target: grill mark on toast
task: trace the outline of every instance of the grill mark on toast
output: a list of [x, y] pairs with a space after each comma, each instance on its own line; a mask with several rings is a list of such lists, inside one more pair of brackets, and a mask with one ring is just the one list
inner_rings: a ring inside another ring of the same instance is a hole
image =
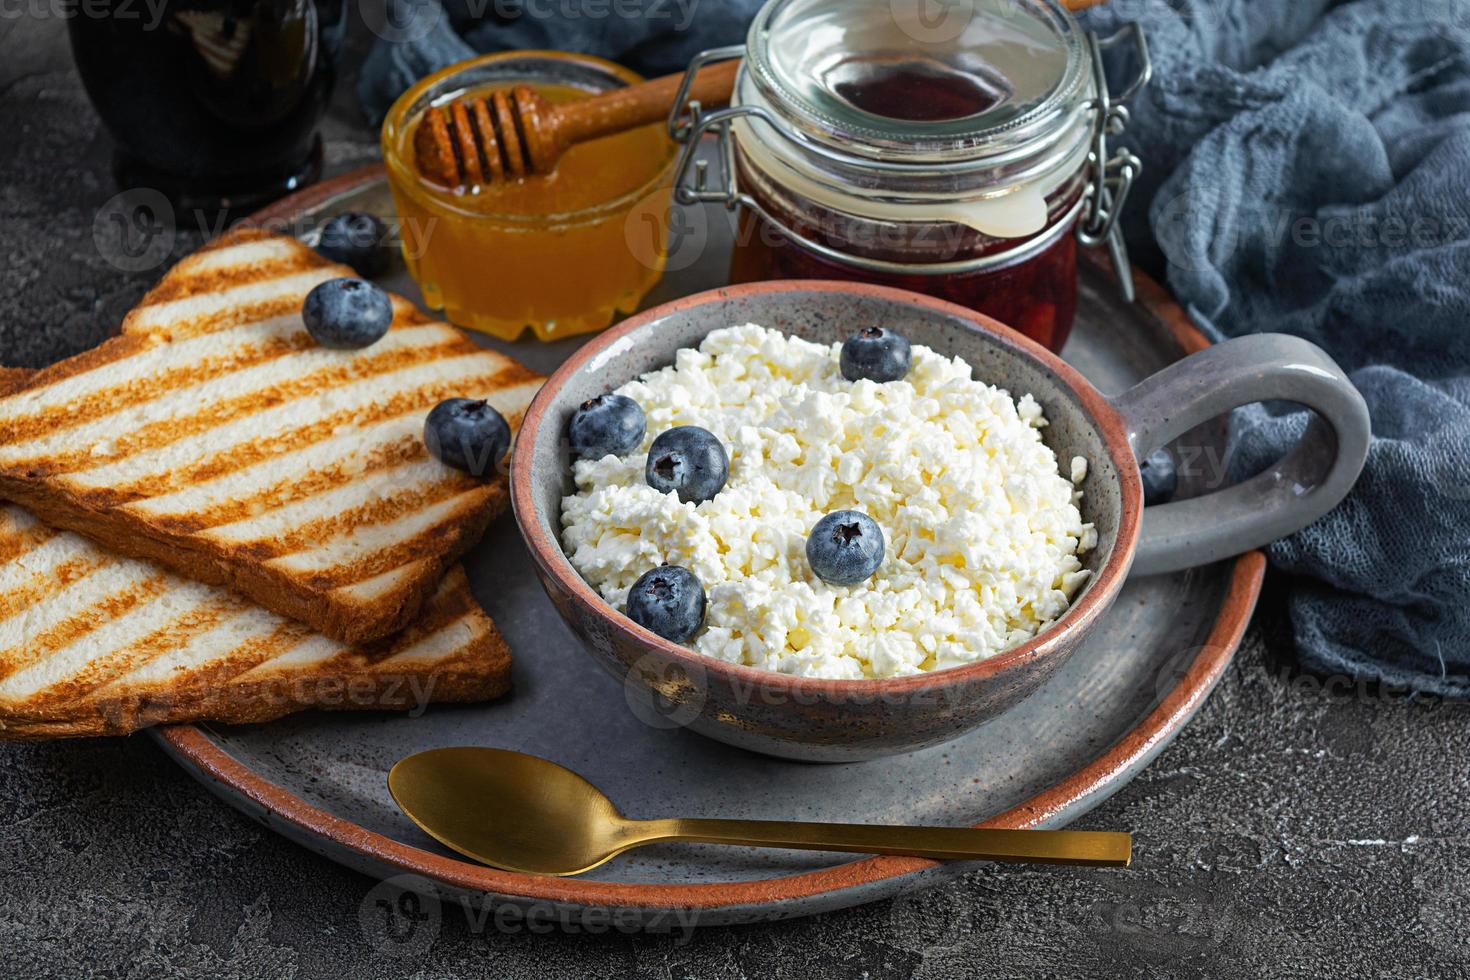
[[[12, 443], [29, 441], [39, 436], [77, 427], [134, 406], [140, 405], [187, 385], [191, 386], [219, 378], [244, 369], [261, 365], [316, 346], [309, 334], [304, 329], [288, 336], [272, 337], [257, 345], [233, 348], [213, 358], [207, 358], [186, 367], [160, 373], [137, 376], [125, 384], [87, 394], [86, 398], [18, 419], [5, 426], [6, 441]], [[75, 457], [90, 460], [89, 454], [79, 452], [47, 459], [57, 461], [56, 467], [46, 467], [51, 473], [76, 468], [67, 461]]]
[[[395, 326], [399, 323], [400, 315], [404, 324], [417, 326], [440, 322], [425, 314], [412, 304], [394, 294], [389, 294], [395, 305]], [[479, 349], [470, 341], [465, 338], [464, 343], [468, 349]], [[399, 310], [400, 304], [404, 308], [400, 314]]]
[[20, 530], [13, 530], [8, 527], [0, 528], [0, 564], [5, 564], [34, 549], [55, 537], [56, 533], [42, 524]]
[[[463, 619], [466, 615], [479, 611], [480, 607], [466, 584], [452, 589], [447, 594], [442, 593], [430, 600], [419, 620], [402, 633], [402, 641], [394, 646], [402, 648], [439, 631], [452, 623]], [[464, 574], [457, 567], [451, 574]]]
[[52, 627], [6, 650], [0, 650], [0, 681], [36, 663], [84, 637], [102, 624], [116, 619], [143, 603], [162, 595], [169, 583], [169, 577], [162, 573], [155, 573], [143, 581], [106, 596], [75, 614], [64, 619]]
[[[30, 385], [7, 400], [6, 415], [11, 418], [28, 416], [51, 409], [70, 409], [99, 397], [114, 405], [120, 392], [148, 381], [155, 376], [187, 368], [196, 369], [207, 360], [280, 338], [307, 333], [298, 311], [289, 315], [250, 322], [220, 333], [173, 343], [146, 336], [112, 338], [90, 351], [86, 369], [66, 371], [66, 376]], [[75, 368], [81, 361], [81, 357], [61, 362], [62, 367]]]
[[[433, 625], [426, 624], [411, 634], [400, 634], [401, 639], [389, 649], [377, 653], [348, 647], [324, 663], [327, 670], [346, 672], [417, 673], [425, 666], [432, 677], [446, 668], [473, 656], [473, 645], [481, 636], [470, 610], [461, 611], [458, 615], [449, 615], [446, 609], [437, 614]], [[434, 645], [447, 642], [454, 644], [436, 655], [431, 652]], [[456, 642], [453, 635], [443, 635], [461, 632], [468, 634], [465, 641]]]
[[57, 681], [29, 699], [29, 709], [45, 711], [48, 707], [54, 711], [166, 654], [177, 650], [222, 622], [227, 615], [240, 611], [241, 603], [222, 596], [218, 600], [194, 607], [136, 642], [104, 656], [87, 662], [76, 672]]
[[[390, 463], [425, 458], [421, 414], [414, 412], [338, 435], [327, 441], [237, 471], [224, 478], [194, 484], [170, 493], [125, 505], [124, 509], [162, 527], [196, 530], [204, 526], [218, 526], [300, 498], [291, 488], [310, 484], [317, 469], [340, 471], [348, 481], [375, 468], [380, 454]], [[513, 428], [517, 428], [539, 377], [516, 387], [502, 388], [490, 394], [492, 403], [497, 404]], [[223, 509], [221, 516], [196, 523], [172, 523], [214, 514]], [[333, 460], [325, 466], [318, 466], [319, 459]], [[320, 488], [310, 487], [309, 493], [316, 493]], [[446, 466], [446, 476], [454, 475]], [[400, 456], [395, 447], [403, 447]]]
[[[414, 346], [388, 351], [378, 356], [328, 364], [313, 372], [292, 377], [280, 383], [230, 399], [209, 403], [193, 414], [150, 423], [114, 440], [114, 450], [101, 460], [86, 450], [48, 456], [43, 467], [48, 474], [61, 474], [89, 470], [101, 463], [112, 463], [198, 435], [220, 426], [311, 395], [316, 392], [437, 360], [455, 345], [446, 344], [435, 346]], [[303, 349], [314, 345], [308, 337]]]
[[[4, 394], [7, 399], [14, 399], [17, 404], [25, 405], [26, 394], [92, 371], [157, 346], [157, 340], [144, 336], [119, 336], [110, 338], [93, 348], [28, 374], [22, 383]], [[0, 434], [8, 433], [9, 422], [0, 420]]]
[[[216, 309], [175, 317], [165, 311], [172, 303], [135, 308], [124, 321], [122, 329], [127, 336], [145, 335], [164, 341], [174, 342], [252, 322], [299, 312], [307, 294], [314, 286], [336, 276], [332, 268], [318, 268], [278, 280], [252, 282], [235, 288], [240, 289], [280, 282], [284, 284], [280, 293], [249, 302], [222, 304]], [[189, 303], [189, 298], [172, 302]]]
[[[109, 686], [129, 682], [141, 688], [166, 692], [170, 698], [185, 701], [197, 699], [214, 685], [225, 683], [283, 655], [314, 636], [306, 626], [269, 616], [271, 624], [266, 632], [249, 635], [233, 647], [198, 663], [180, 662], [163, 678], [135, 676], [142, 672], [155, 672], [160, 665], [167, 669], [167, 658], [177, 659], [187, 652], [181, 644], [161, 651], [161, 656], [151, 658], [108, 680]], [[220, 616], [217, 621], [195, 636], [201, 636], [210, 629], [223, 623], [226, 617]]]
[[109, 561], [99, 553], [94, 555], [76, 557], [61, 563], [43, 575], [33, 576], [29, 581], [6, 587], [0, 594], [0, 621], [5, 620], [43, 602], [101, 568]]
[[[142, 497], [152, 497], [192, 484], [216, 478], [271, 458], [321, 442], [340, 428], [359, 428], [416, 410], [424, 410], [472, 385], [496, 386], [501, 375], [475, 377], [423, 380], [413, 388], [394, 392], [392, 396], [365, 409], [352, 407], [318, 418], [306, 425], [287, 429], [247, 442], [227, 447], [194, 464], [162, 472], [155, 471], [131, 480], [124, 479], [106, 488], [89, 487], [86, 493], [113, 505]], [[516, 367], [501, 371], [502, 376], [526, 369]], [[410, 365], [409, 369], [441, 361]]]
[[414, 576], [429, 575], [437, 564], [429, 558], [421, 559], [402, 565], [380, 575], [338, 587], [334, 590], [329, 590], [325, 594], [345, 596], [344, 603], [349, 606], [374, 603], [385, 597], [402, 594], [405, 590], [412, 589], [415, 583]]
[[[359, 652], [345, 651], [307, 669], [293, 664], [267, 663], [234, 682], [240, 699], [278, 705], [283, 691], [290, 691], [297, 706], [336, 709], [407, 709], [422, 705], [421, 698], [431, 701], [481, 700], [499, 695], [509, 688], [508, 661], [497, 658], [493, 650], [480, 643], [481, 649], [470, 650], [467, 645], [426, 657], [414, 656], [402, 664], [394, 657], [368, 659]], [[212, 710], [221, 700], [211, 693], [200, 704]], [[220, 712], [225, 719], [237, 719], [238, 709]], [[284, 713], [288, 708], [274, 711], [272, 717]], [[261, 716], [252, 712], [249, 716], [258, 721]]]
[[[236, 680], [256, 674], [286, 670], [314, 670], [334, 659], [347, 647], [343, 644], [320, 635], [309, 633], [299, 642], [236, 676]], [[399, 642], [395, 639], [389, 646], [396, 647]]]
[[[36, 465], [45, 465], [65, 454], [90, 451], [113, 440], [118, 434], [133, 435], [136, 428], [187, 418], [239, 398], [280, 388], [321, 372], [363, 370], [352, 365], [357, 361], [370, 362], [397, 352], [445, 346], [459, 337], [446, 327], [439, 325], [426, 328], [407, 327], [391, 332], [365, 356], [347, 356], [306, 343], [300, 349], [226, 372], [217, 378], [183, 379], [187, 382], [134, 400], [121, 395], [104, 402], [109, 411], [88, 425], [38, 433], [28, 443], [11, 440], [0, 444], [0, 458], [13, 467], [19, 461], [34, 460]], [[99, 372], [98, 380], [105, 381], [129, 369], [134, 375], [150, 375], [160, 359], [146, 355], [186, 347], [197, 350], [218, 344], [212, 336], [202, 345], [196, 341], [155, 345], [134, 363], [124, 360], [108, 365], [105, 376]], [[309, 340], [297, 317], [287, 317], [248, 326], [243, 337], [286, 328]], [[36, 392], [36, 400], [63, 408], [82, 403], [95, 403], [94, 392], [78, 391], [78, 397], [56, 398], [57, 388]], [[93, 465], [104, 468], [112, 456], [99, 454]], [[63, 396], [70, 396], [78, 385], [66, 385]], [[106, 446], [105, 453], [116, 454], [115, 446]], [[333, 379], [323, 375], [323, 384]]]
[[175, 682], [179, 699], [186, 703], [203, 700], [216, 694], [219, 686], [226, 685], [262, 665], [277, 659], [311, 635], [310, 631], [293, 624], [284, 623], [268, 636], [233, 651], [228, 658], [215, 661], [187, 670], [183, 678]]
[[[318, 266], [330, 264], [326, 258], [300, 241], [288, 235], [272, 234], [260, 228], [249, 228], [241, 226], [206, 242], [200, 247], [180, 260], [171, 270], [170, 275], [192, 275], [211, 269], [253, 265], [289, 257], [302, 257]], [[144, 296], [139, 305], [152, 305], [160, 289], [169, 277], [167, 276]]]
[[[460, 494], [441, 504], [458, 502], [444, 508], [445, 512], [425, 527], [406, 537], [398, 537], [366, 552], [361, 558], [354, 561], [339, 561], [330, 568], [293, 571], [305, 577], [314, 587], [326, 590], [356, 584], [422, 559], [427, 555], [438, 555], [454, 551], [454, 544], [461, 536], [460, 519], [467, 513], [476, 509], [484, 498], [482, 494], [472, 491]], [[335, 540], [325, 543], [312, 551], [326, 551]], [[294, 552], [298, 555], [312, 552]]]
[[247, 264], [234, 264], [224, 263], [203, 268], [182, 270], [182, 274], [167, 277], [150, 292], [144, 309], [203, 293], [214, 292], [249, 283], [279, 279], [305, 271], [326, 266], [331, 264], [311, 254], [297, 253]]
[[381, 471], [428, 457], [420, 437], [406, 436], [381, 446], [361, 457], [341, 460], [299, 478], [286, 478], [250, 496], [228, 501], [179, 516], [149, 514], [150, 524], [175, 533], [189, 534], [238, 522], [323, 493], [352, 480], [368, 478]]
[[355, 528], [386, 523], [451, 498], [473, 493], [478, 490], [478, 481], [468, 477], [461, 481], [440, 481], [415, 485], [398, 494], [372, 500], [359, 506], [300, 524], [287, 533], [271, 537], [258, 537], [243, 543], [236, 542], [242, 553], [260, 560], [268, 560], [310, 549], [317, 543], [349, 533]]
[[[334, 278], [356, 277], [352, 268], [324, 263], [276, 278], [260, 280], [246, 278], [230, 288], [216, 292], [188, 293], [180, 298], [134, 308], [124, 320], [121, 330], [124, 336], [139, 336], [166, 342], [176, 342], [216, 333], [261, 320], [300, 313], [306, 297], [315, 286]], [[389, 294], [396, 324], [399, 317], [422, 316], [410, 302], [395, 294]], [[213, 307], [188, 313], [175, 314], [168, 308], [192, 303]], [[262, 294], [257, 298], [227, 302], [229, 292], [252, 293]], [[207, 297], [211, 303], [201, 303]]]

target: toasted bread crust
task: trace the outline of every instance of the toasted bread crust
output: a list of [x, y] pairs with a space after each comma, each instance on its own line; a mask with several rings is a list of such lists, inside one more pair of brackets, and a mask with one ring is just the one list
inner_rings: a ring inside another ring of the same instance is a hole
[[0, 367], [0, 396], [7, 395], [23, 386], [36, 372], [27, 369]]
[[[231, 540], [209, 535], [207, 523], [244, 519], [222, 503], [203, 512], [158, 513], [127, 506], [200, 483], [230, 477], [248, 464], [267, 464], [330, 436], [340, 424], [328, 417], [319, 425], [308, 415], [308, 428], [291, 430], [292, 439], [206, 454], [161, 480], [148, 474], [118, 483], [74, 481], [71, 473], [109, 464], [113, 458], [85, 446], [0, 462], [0, 496], [22, 504], [53, 526], [81, 533], [125, 556], [156, 561], [194, 580], [234, 589], [268, 609], [303, 622], [330, 637], [354, 645], [387, 638], [409, 624], [442, 577], [509, 505], [504, 476], [484, 482], [447, 470], [419, 496], [363, 502], [355, 511], [318, 518], [314, 530], [322, 536], [350, 534], [357, 519], [374, 528], [389, 520], [415, 517], [412, 508], [441, 507], [432, 523], [352, 555], [352, 560], [295, 567], [279, 559], [291, 548], [310, 548], [312, 527], [258, 540]], [[179, 317], [155, 311], [160, 304], [214, 296], [219, 289], [248, 287], [290, 274], [353, 274], [344, 266], [334, 266], [298, 242], [255, 229], [240, 229], [221, 237], [179, 263], [124, 319], [121, 335], [75, 357], [36, 372], [0, 372], [0, 398], [24, 396], [113, 365], [164, 344], [299, 311], [299, 298], [286, 305], [221, 303], [218, 309]], [[146, 400], [168, 394], [182, 384], [211, 380], [210, 369], [188, 375], [186, 361], [177, 382], [145, 377], [93, 393], [90, 400], [5, 416], [6, 406], [0, 403], [0, 444], [22, 445], [47, 436], [52, 415], [63, 428], [108, 421], [114, 397]], [[441, 356], [478, 366], [481, 356], [495, 390], [516, 395], [533, 389], [540, 377], [512, 362], [486, 353], [453, 331], [443, 331], [424, 364], [438, 364]], [[160, 434], [116, 433], [118, 441], [133, 440], [140, 455], [192, 436], [181, 419], [147, 423]], [[309, 474], [288, 488], [295, 495], [344, 489], [355, 477], [348, 470], [334, 476]], [[394, 328], [419, 326], [433, 334], [433, 320], [396, 298]], [[226, 248], [261, 243], [267, 256], [253, 263], [214, 262]], [[299, 342], [281, 343], [278, 350], [257, 348], [243, 366], [274, 367], [271, 358], [301, 350]], [[342, 412], [350, 427], [396, 418], [387, 409]], [[194, 415], [192, 425], [224, 424], [252, 411], [244, 396], [218, 424]], [[404, 465], [427, 456], [416, 439], [392, 460]], [[370, 599], [352, 595], [346, 587], [391, 574], [369, 590]], [[248, 515], [274, 505], [259, 496], [232, 509]], [[259, 390], [261, 409], [279, 405], [284, 396], [270, 387]], [[524, 403], [505, 412], [512, 427], [518, 427]], [[377, 363], [371, 348], [351, 363]], [[227, 380], [241, 364], [227, 363], [219, 370]], [[418, 379], [418, 398], [437, 385]], [[359, 388], [378, 377], [371, 371], [357, 379]], [[373, 371], [395, 369], [392, 355]]]
[[[15, 507], [0, 507], [0, 539], [18, 559], [0, 569], [0, 740], [128, 733], [148, 725], [208, 720], [236, 723], [266, 721], [309, 707], [330, 710], [423, 710], [429, 702], [486, 700], [503, 694], [510, 686], [511, 655], [503, 639], [472, 595], [463, 569], [450, 570], [417, 620], [391, 641], [372, 647], [345, 647], [313, 634], [306, 627], [255, 609], [238, 597], [179, 580], [153, 565], [119, 559], [77, 537], [52, 530]], [[90, 569], [69, 578], [58, 571], [79, 561]]]
[[273, 567], [244, 547], [213, 544], [207, 549], [184, 534], [160, 538], [157, 526], [119, 509], [93, 510], [93, 503], [59, 488], [44, 488], [0, 470], [0, 497], [22, 505], [53, 527], [82, 534], [121, 556], [157, 562], [193, 580], [232, 589], [276, 613], [305, 623], [327, 636], [357, 646], [390, 637], [411, 623], [427, 597], [435, 591], [447, 570], [479, 540], [491, 521], [505, 512], [509, 497], [502, 480], [486, 485], [481, 504], [465, 507], [463, 515], [421, 554], [422, 568], [400, 586], [364, 605], [320, 590], [303, 591], [300, 578]]
[[244, 683], [226, 684], [214, 689], [173, 692], [163, 689], [133, 692], [83, 701], [66, 714], [56, 713], [46, 717], [0, 716], [0, 740], [27, 741], [74, 737], [126, 735], [154, 725], [196, 723], [251, 724], [272, 721], [305, 710], [358, 711], [376, 710], [421, 712], [430, 703], [469, 703], [493, 700], [507, 693], [511, 686], [511, 653], [499, 633], [492, 629], [453, 663], [423, 674], [407, 671], [392, 673], [344, 670], [337, 675], [295, 676], [285, 673]]
[[[414, 695], [406, 677], [378, 677], [370, 674], [341, 678], [342, 699], [325, 702], [320, 697], [292, 696], [286, 699], [269, 695], [226, 690], [188, 703], [167, 696], [154, 700], [146, 696], [121, 697], [99, 703], [95, 712], [67, 719], [0, 718], [0, 741], [36, 741], [63, 738], [125, 735], [156, 725], [196, 723], [251, 724], [272, 721], [303, 710], [360, 711], [417, 711], [424, 707]], [[494, 700], [510, 689], [510, 672], [494, 673], [470, 669], [431, 674], [433, 703], [467, 703]], [[286, 685], [284, 691], [299, 690], [303, 685]]]

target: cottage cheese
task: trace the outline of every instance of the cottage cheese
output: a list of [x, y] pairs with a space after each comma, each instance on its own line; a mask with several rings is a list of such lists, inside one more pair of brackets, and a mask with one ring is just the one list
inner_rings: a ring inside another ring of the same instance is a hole
[[[752, 324], [713, 331], [697, 349], [680, 349], [673, 365], [616, 389], [641, 404], [649, 422], [643, 445], [633, 454], [574, 463], [575, 493], [562, 500], [563, 543], [572, 563], [613, 607], [624, 609], [628, 591], [641, 574], [664, 562], [688, 566], [709, 594], [706, 625], [689, 643], [696, 651], [731, 662], [802, 676], [857, 679], [905, 675], [983, 660], [1030, 638], [1062, 613], [1089, 576], [1079, 557], [1096, 545], [1096, 530], [1079, 515], [1080, 495], [1038, 433], [1047, 423], [1037, 402], [973, 380], [968, 363], [915, 345], [910, 373], [900, 383], [848, 382], [839, 374], [839, 345], [818, 345]], [[723, 442], [731, 459], [728, 483], [715, 498], [695, 505], [649, 488], [644, 479], [645, 456], [655, 435], [683, 423], [704, 426]], [[828, 586], [811, 571], [805, 555], [806, 536], [823, 514], [848, 507], [874, 517], [887, 537], [885, 562], [869, 580], [856, 586]], [[1070, 460], [1073, 481], [1085, 478], [1086, 460]]]

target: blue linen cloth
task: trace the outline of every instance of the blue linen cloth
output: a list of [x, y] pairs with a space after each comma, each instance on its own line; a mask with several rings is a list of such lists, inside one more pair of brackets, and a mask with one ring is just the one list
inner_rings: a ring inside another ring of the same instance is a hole
[[[1462, 0], [1273, 0], [1158, 0], [1097, 7], [1084, 20], [1104, 33], [1135, 17], [1145, 24], [1156, 69], [1154, 82], [1133, 108], [1128, 140], [1146, 161], [1146, 176], [1126, 223], [1131, 246], [1205, 329], [1219, 338], [1266, 331], [1296, 334], [1322, 346], [1344, 367], [1369, 404], [1374, 432], [1366, 469], [1352, 495], [1330, 515], [1267, 549], [1273, 566], [1289, 574], [1289, 606], [1300, 659], [1315, 672], [1356, 675], [1451, 697], [1470, 697], [1470, 4]], [[1257, 407], [1236, 412], [1230, 470], [1241, 477], [1264, 469], [1302, 434], [1308, 414]]]
[[[1085, 24], [1105, 34], [1134, 19], [1144, 24], [1153, 54], [1156, 78], [1135, 104], [1127, 140], [1147, 163], [1124, 223], [1139, 266], [1163, 277], [1197, 322], [1218, 338], [1269, 330], [1297, 334], [1323, 346], [1346, 369], [1369, 403], [1375, 433], [1359, 486], [1337, 510], [1268, 550], [1290, 591], [1289, 606], [1300, 657], [1314, 671], [1366, 677], [1452, 697], [1470, 697], [1470, 2], [1458, 0], [1117, 0], [1084, 14]], [[378, 43], [361, 72], [358, 93], [368, 116], [379, 118], [399, 92], [422, 74], [480, 51], [551, 46], [612, 57], [650, 74], [677, 70], [696, 49], [740, 42], [756, 0], [720, 0], [680, 23], [682, 7], [662, 0], [628, 0], [665, 11], [659, 19], [510, 17], [499, 11], [478, 19], [452, 5], [414, 40]], [[1305, 429], [1306, 413], [1272, 406], [1240, 410], [1229, 465], [1236, 477], [1258, 472], [1283, 453]], [[440, 10], [434, 0], [387, 0], [402, 24], [415, 9]]]
[[682, 70], [699, 50], [739, 43], [762, 0], [444, 0], [371, 0], [386, 5], [376, 16], [363, 15], [379, 38], [364, 61], [357, 84], [357, 96], [370, 122], [379, 123], [396, 97], [424, 75], [477, 54], [513, 49], [552, 49], [596, 55], [625, 64], [649, 78]]

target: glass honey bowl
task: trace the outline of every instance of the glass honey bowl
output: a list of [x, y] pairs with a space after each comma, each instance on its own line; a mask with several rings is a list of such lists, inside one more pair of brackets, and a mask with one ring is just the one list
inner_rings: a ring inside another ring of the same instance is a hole
[[658, 123], [571, 146], [551, 173], [474, 189], [447, 189], [423, 178], [414, 164], [414, 134], [427, 108], [524, 83], [555, 104], [643, 81], [637, 73], [597, 57], [550, 51], [515, 51], [488, 55], [452, 65], [419, 81], [396, 101], [385, 119], [380, 140], [399, 222], [399, 233], [405, 260], [428, 305], [458, 325], [512, 341], [529, 328], [544, 341], [603, 329], [620, 313], [632, 312], [661, 276], [667, 256], [667, 228], [677, 147]]

